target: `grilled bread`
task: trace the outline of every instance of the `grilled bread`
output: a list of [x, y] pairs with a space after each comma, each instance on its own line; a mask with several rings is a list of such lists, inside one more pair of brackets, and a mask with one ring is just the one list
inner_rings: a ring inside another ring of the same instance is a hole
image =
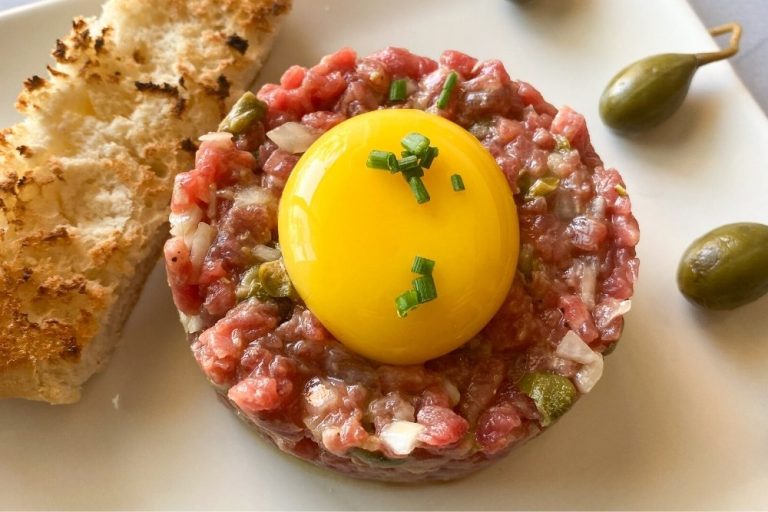
[[26, 117], [21, 123], [0, 132], [0, 397], [18, 397], [60, 404], [79, 400], [83, 383], [106, 363], [167, 234], [168, 206], [175, 174], [193, 167], [197, 136], [215, 129], [233, 101], [251, 84], [268, 53], [281, 20], [290, 9], [291, 0], [109, 0], [99, 18], [76, 18], [69, 36], [57, 42], [46, 76], [33, 76], [25, 82], [16, 107]]

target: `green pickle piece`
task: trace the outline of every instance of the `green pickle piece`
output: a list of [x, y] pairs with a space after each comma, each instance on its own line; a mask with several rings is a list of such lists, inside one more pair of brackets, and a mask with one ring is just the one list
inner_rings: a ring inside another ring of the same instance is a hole
[[577, 391], [569, 379], [556, 374], [541, 372], [535, 372], [524, 375], [519, 384], [519, 389], [533, 400], [541, 416], [540, 422], [542, 426], [547, 427], [569, 410], [577, 395]]
[[247, 270], [244, 274], [236, 290], [236, 296], [239, 302], [254, 297], [260, 300], [264, 300], [269, 298], [269, 296], [264, 289], [259, 280], [259, 269], [260, 265], [256, 265]]
[[282, 260], [282, 259], [268, 262], [266, 262], [260, 265], [258, 273], [258, 278], [261, 285], [268, 295], [272, 297], [279, 298], [291, 297], [295, 294], [293, 287]]
[[232, 107], [226, 117], [223, 119], [218, 128], [219, 131], [228, 132], [237, 135], [248, 129], [253, 122], [263, 118], [267, 109], [267, 105], [256, 97], [254, 94], [249, 91], [244, 93]]
[[528, 198], [538, 197], [547, 195], [556, 190], [560, 181], [557, 177], [552, 176], [548, 176], [537, 179], [530, 187], [527, 191], [526, 196]]
[[349, 453], [354, 457], [371, 466], [380, 467], [394, 467], [399, 466], [405, 463], [407, 459], [391, 459], [385, 456], [380, 452], [373, 452], [360, 448], [350, 448]]

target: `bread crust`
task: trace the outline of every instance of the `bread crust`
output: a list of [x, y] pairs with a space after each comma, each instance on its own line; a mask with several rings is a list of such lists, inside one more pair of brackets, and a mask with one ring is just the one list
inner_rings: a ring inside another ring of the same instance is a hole
[[82, 384], [105, 364], [167, 234], [168, 205], [175, 175], [192, 167], [198, 135], [214, 130], [230, 105], [252, 83], [268, 52], [281, 21], [291, 8], [291, 0], [170, 0], [162, 3], [148, 0], [112, 0], [106, 3], [100, 18], [75, 18], [71, 34], [56, 44], [46, 78], [36, 75], [26, 80], [16, 106], [26, 119], [0, 132], [0, 397], [17, 397], [67, 404], [79, 400]]

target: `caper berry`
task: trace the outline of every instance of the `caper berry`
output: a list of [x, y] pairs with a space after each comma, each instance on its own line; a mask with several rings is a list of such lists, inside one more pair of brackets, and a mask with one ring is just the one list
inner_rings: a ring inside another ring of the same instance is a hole
[[706, 308], [719, 310], [730, 309], [752, 302], [768, 292], [768, 226], [755, 223], [736, 223], [722, 226], [710, 231], [694, 241], [685, 251], [679, 265], [677, 275], [677, 283], [680, 290], [687, 299]]
[[674, 114], [683, 102], [688, 92], [692, 80], [698, 68], [707, 64], [730, 57], [738, 52], [741, 28], [736, 22], [710, 29], [711, 35], [731, 34], [730, 47], [717, 52], [690, 54], [671, 53], [655, 55], [635, 62], [624, 68], [611, 79], [601, 97], [599, 107], [601, 117], [609, 127], [620, 133], [635, 133], [656, 126]]
[[696, 56], [687, 54], [661, 54], [638, 61], [621, 70], [609, 83], [600, 99], [600, 114], [604, 122], [613, 129], [621, 133], [634, 133], [657, 125], [672, 115], [679, 107], [685, 98], [697, 67]]

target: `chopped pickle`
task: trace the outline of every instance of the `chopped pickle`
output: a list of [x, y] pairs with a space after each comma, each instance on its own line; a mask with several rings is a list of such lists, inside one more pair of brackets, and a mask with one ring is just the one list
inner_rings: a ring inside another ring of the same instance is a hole
[[228, 132], [236, 135], [244, 132], [253, 122], [262, 118], [265, 114], [267, 109], [267, 105], [250, 92], [246, 92], [240, 98], [232, 107], [227, 116], [223, 119], [218, 128], [218, 131]]
[[359, 448], [350, 448], [349, 453], [363, 462], [371, 466], [384, 467], [393, 467], [401, 465], [406, 462], [406, 459], [392, 459], [387, 457], [380, 452], [373, 452]]
[[244, 274], [236, 290], [236, 296], [239, 301], [245, 300], [252, 297], [255, 297], [260, 300], [266, 300], [269, 296], [259, 281], [259, 265], [256, 265], [247, 270]]
[[576, 389], [569, 379], [552, 373], [536, 372], [524, 375], [519, 384], [520, 390], [533, 400], [541, 416], [540, 422], [542, 426], [546, 427], [550, 425], [566, 412], [571, 406], [577, 395]]
[[628, 195], [626, 190], [622, 185], [618, 184], [616, 184], [614, 188], [618, 195], [622, 197], [626, 197]]
[[517, 183], [520, 195], [525, 196], [527, 195], [530, 188], [535, 180], [529, 173], [526, 168], [520, 171], [518, 176]]
[[535, 197], [544, 196], [556, 190], [559, 184], [559, 179], [552, 176], [547, 176], [536, 180], [530, 187], [525, 195], [528, 199]]
[[532, 245], [527, 243], [521, 244], [518, 260], [518, 271], [521, 272], [524, 277], [530, 278], [531, 274], [534, 269], [534, 249]]
[[571, 146], [568, 138], [562, 135], [556, 134], [554, 137], [556, 144], [555, 150], [559, 152], [567, 152], [571, 150]]
[[258, 278], [261, 285], [268, 295], [275, 298], [290, 297], [294, 296], [294, 290], [291, 282], [286, 270], [282, 259], [268, 262], [266, 262], [260, 265], [258, 272]]

